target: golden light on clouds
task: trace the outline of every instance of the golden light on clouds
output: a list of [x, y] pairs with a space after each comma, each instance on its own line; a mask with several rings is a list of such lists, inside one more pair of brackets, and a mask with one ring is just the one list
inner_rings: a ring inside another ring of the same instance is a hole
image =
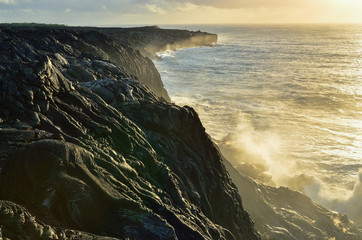
[[140, 19], [138, 14], [131, 14], [121, 19], [126, 22], [126, 17], [140, 24], [145, 23], [188, 24], [197, 23], [205, 24], [209, 24], [258, 23], [362, 23], [362, 0], [306, 0], [302, 1], [296, 0], [281, 0], [271, 1], [267, 0], [245, 1], [230, 0], [222, 1], [212, 1], [194, 0], [196, 1], [183, 3], [181, 1], [174, 5], [171, 3], [157, 5], [157, 12], [153, 8], [151, 13], [146, 13]]
[[111, 25], [134, 24], [194, 24], [201, 23], [205, 24], [246, 23], [362, 23], [362, 0], [239, 0], [149, 0], [127, 1], [101, 1], [91, 0], [85, 5], [81, 2], [69, 0], [58, 1], [51, 3], [45, 0], [0, 0], [0, 22], [22, 22], [35, 21], [59, 23], [64, 23], [72, 25]]

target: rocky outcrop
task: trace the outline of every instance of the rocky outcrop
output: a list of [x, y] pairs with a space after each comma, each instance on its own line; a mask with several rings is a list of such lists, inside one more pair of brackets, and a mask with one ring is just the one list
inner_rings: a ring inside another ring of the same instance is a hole
[[[129, 77], [131, 76], [152, 90], [158, 96], [168, 101], [170, 100], [169, 96], [164, 88], [159, 74], [152, 61], [148, 58], [143, 57], [138, 50], [135, 50], [127, 46], [123, 47], [119, 41], [116, 41], [96, 29], [91, 30], [87, 28], [81, 29], [77, 28], [51, 27], [23, 27], [13, 28], [4, 26], [1, 29], [3, 35], [2, 39], [5, 45], [3, 48], [4, 52], [1, 58], [8, 57], [12, 54], [17, 55], [19, 62], [24, 61], [36, 61], [34, 52], [50, 54], [55, 58], [57, 65], [65, 76], [73, 81], [91, 81], [106, 76], [117, 76], [117, 74], [121, 76], [125, 74]], [[7, 34], [12, 35], [14, 41], [23, 42], [13, 49], [7, 44], [10, 39], [6, 39]], [[69, 56], [65, 60], [63, 56]]]
[[55, 228], [49, 225], [43, 223], [38, 220], [32, 215], [23, 207], [12, 202], [8, 201], [0, 200], [0, 220], [1, 224], [0, 229], [0, 238], [5, 240], [10, 239], [63, 239], [86, 240], [92, 239], [113, 240], [117, 240], [114, 238], [104, 236], [100, 237], [96, 235], [80, 231], [67, 229], [63, 229]]
[[237, 170], [224, 158], [224, 163], [228, 170], [233, 181], [236, 185], [243, 199], [243, 204], [245, 208], [251, 215], [255, 222], [255, 226], [265, 240], [273, 239], [284, 240], [297, 240], [301, 239], [326, 240], [334, 239], [343, 240], [358, 240], [362, 239], [362, 229], [353, 224], [346, 215], [331, 211], [313, 202], [310, 198], [299, 192], [283, 187], [276, 188], [257, 183]]
[[137, 51], [127, 50], [105, 35], [97, 31], [51, 28], [16, 28], [2, 27], [0, 38], [0, 236], [5, 239], [222, 239], [260, 239], [247, 212], [243, 209], [237, 189], [227, 174], [220, 155], [207, 135], [195, 111], [188, 107], [180, 107], [170, 103], [146, 86], [136, 74], [128, 72], [122, 64], [128, 63], [140, 72], [149, 73], [154, 66]]
[[199, 31], [193, 31], [174, 29], [162, 29], [157, 26], [147, 26], [149, 27], [125, 28], [105, 28], [101, 29], [102, 32], [110, 36], [126, 46], [129, 46], [140, 51], [145, 57], [156, 58], [155, 53], [170, 50], [175, 50], [186, 47], [207, 46], [212, 46], [218, 42], [218, 35]]
[[[126, 72], [137, 77], [140, 81], [142, 83], [150, 88], [156, 95], [161, 96], [169, 102], [170, 98], [165, 90], [159, 74], [150, 59], [158, 58], [156, 53], [168, 50], [175, 50], [186, 47], [207, 46], [212, 46], [217, 43], [217, 35], [199, 31], [193, 31], [173, 29], [162, 29], [156, 26], [149, 26], [147, 27], [125, 28], [93, 28], [89, 27], [85, 28], [75, 28], [75, 29], [100, 32], [108, 36], [125, 50], [130, 53], [132, 57], [130, 59], [127, 54], [122, 54], [122, 57], [116, 56], [112, 59], [115, 63], [124, 68]], [[138, 56], [140, 53], [145, 57], [143, 59]], [[133, 59], [138, 59], [135, 63]]]

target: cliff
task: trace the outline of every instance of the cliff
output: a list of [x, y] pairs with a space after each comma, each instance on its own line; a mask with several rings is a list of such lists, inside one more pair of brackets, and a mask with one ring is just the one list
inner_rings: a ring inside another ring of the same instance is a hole
[[73, 28], [43, 27], [19, 27], [1, 26], [0, 34], [0, 238], [9, 239], [189, 239], [260, 239], [247, 212], [242, 207], [241, 199], [222, 162], [222, 158], [206, 133], [195, 111], [189, 107], [180, 107], [166, 101], [168, 96], [151, 61], [119, 39], [114, 39], [101, 30]]
[[127, 28], [103, 28], [100, 30], [125, 46], [129, 46], [140, 51], [145, 57], [156, 58], [155, 53], [170, 50], [176, 50], [181, 48], [201, 46], [212, 46], [218, 42], [218, 35], [199, 31], [193, 31], [174, 29], [162, 29], [156, 26], [147, 26], [149, 27]]
[[297, 240], [301, 239], [326, 240], [334, 239], [337, 240], [362, 240], [362, 229], [358, 227], [348, 219], [346, 215], [331, 211], [313, 202], [310, 198], [299, 192], [283, 187], [278, 188], [264, 185], [256, 182], [250, 178], [242, 174], [229, 163], [225, 158], [224, 161], [225, 165], [233, 181], [236, 185], [243, 199], [243, 205], [255, 222], [255, 227], [261, 235], [263, 240]]

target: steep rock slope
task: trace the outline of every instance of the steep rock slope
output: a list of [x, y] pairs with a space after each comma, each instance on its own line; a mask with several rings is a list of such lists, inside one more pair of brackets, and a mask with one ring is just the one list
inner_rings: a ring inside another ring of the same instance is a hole
[[301, 239], [320, 240], [362, 240], [362, 230], [348, 220], [346, 215], [331, 211], [313, 202], [310, 198], [299, 192], [283, 187], [276, 188], [257, 183], [251, 179], [243, 175], [234, 168], [228, 161], [224, 159], [225, 166], [228, 170], [233, 181], [236, 185], [243, 199], [243, 204], [245, 208], [250, 214], [255, 222], [255, 226], [265, 240], [297, 240]]
[[140, 82], [149, 87], [153, 92], [169, 101], [170, 99], [165, 90], [159, 74], [157, 70], [155, 71], [153, 64], [148, 58], [152, 59], [157, 58], [156, 53], [168, 50], [175, 50], [186, 47], [207, 46], [211, 46], [218, 42], [218, 35], [199, 31], [193, 31], [173, 29], [162, 29], [156, 26], [149, 26], [147, 27], [123, 28], [116, 27], [110, 28], [97, 28], [89, 27], [75, 28], [75, 29], [101, 32], [110, 37], [119, 45], [124, 49], [131, 53], [132, 56], [136, 55], [137, 59], [139, 59], [137, 54], [141, 53], [147, 59], [146, 63], [141, 61], [141, 64], [135, 64], [122, 57], [120, 58], [116, 56], [113, 60], [125, 69], [125, 71], [139, 78]]
[[[124, 54], [112, 40], [99, 32], [65, 29], [50, 29], [46, 28], [22, 29], [1, 28], [0, 46], [0, 234], [1, 238], [20, 239], [149, 239], [259, 239], [248, 214], [244, 211], [236, 188], [227, 174], [220, 155], [206, 134], [195, 111], [187, 107], [180, 107], [163, 100], [122, 68], [116, 59], [123, 56], [134, 57], [129, 51]], [[141, 66], [142, 58], [136, 51], [134, 61]]]
[[86, 81], [96, 79], [104, 73], [100, 72], [95, 72], [89, 59], [95, 58], [112, 63], [129, 76], [131, 76], [151, 89], [156, 95], [169, 101], [170, 99], [164, 87], [159, 74], [152, 61], [148, 58], [143, 57], [140, 52], [129, 47], [118, 41], [115, 41], [107, 35], [101, 33], [100, 29], [57, 27], [22, 27], [12, 28], [5, 25], [0, 29], [4, 35], [2, 38], [5, 43], [10, 40], [5, 38], [10, 30], [14, 41], [23, 42], [17, 46], [17, 49], [13, 49], [8, 46], [2, 48], [8, 52], [2, 53], [6, 55], [13, 54], [18, 55], [20, 61], [26, 60], [31, 61], [35, 61], [34, 56], [33, 49], [39, 52], [48, 54], [49, 53], [61, 56], [62, 54], [73, 57], [70, 63], [77, 58], [83, 61], [71, 65], [72, 68], [68, 69], [66, 76], [72, 79], [77, 78], [77, 81]]
[[126, 46], [130, 46], [135, 49], [139, 50], [143, 55], [152, 58], [156, 58], [155, 53], [168, 50], [176, 50], [180, 48], [202, 46], [211, 46], [217, 43], [218, 39], [218, 35], [199, 31], [193, 31], [174, 29], [162, 29], [157, 26], [147, 26], [149, 27], [126, 28], [103, 28], [99, 30], [115, 39]]

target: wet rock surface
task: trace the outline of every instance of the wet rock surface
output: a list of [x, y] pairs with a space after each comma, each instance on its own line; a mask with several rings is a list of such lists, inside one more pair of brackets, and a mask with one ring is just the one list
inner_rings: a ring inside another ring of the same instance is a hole
[[243, 204], [245, 208], [250, 214], [255, 222], [255, 228], [260, 232], [262, 239], [295, 240], [303, 239], [318, 240], [328, 240], [332, 239], [347, 240], [358, 240], [362, 239], [362, 229], [351, 222], [346, 215], [331, 211], [315, 203], [307, 196], [299, 192], [283, 187], [276, 188], [257, 183], [248, 177], [239, 172], [224, 158], [225, 165], [233, 181], [236, 185], [243, 199]]
[[[144, 76], [158, 74], [150, 60], [144, 57], [137, 51], [124, 48], [110, 37], [96, 30], [38, 27], [32, 28], [20, 28], [0, 27], [0, 236], [4, 239], [241, 239], [259, 239], [248, 214], [243, 208], [236, 188], [227, 174], [220, 155], [207, 135], [195, 111], [191, 108], [177, 106], [166, 101], [167, 95], [156, 91]], [[135, 72], [128, 72], [127, 68], [133, 68]]]

